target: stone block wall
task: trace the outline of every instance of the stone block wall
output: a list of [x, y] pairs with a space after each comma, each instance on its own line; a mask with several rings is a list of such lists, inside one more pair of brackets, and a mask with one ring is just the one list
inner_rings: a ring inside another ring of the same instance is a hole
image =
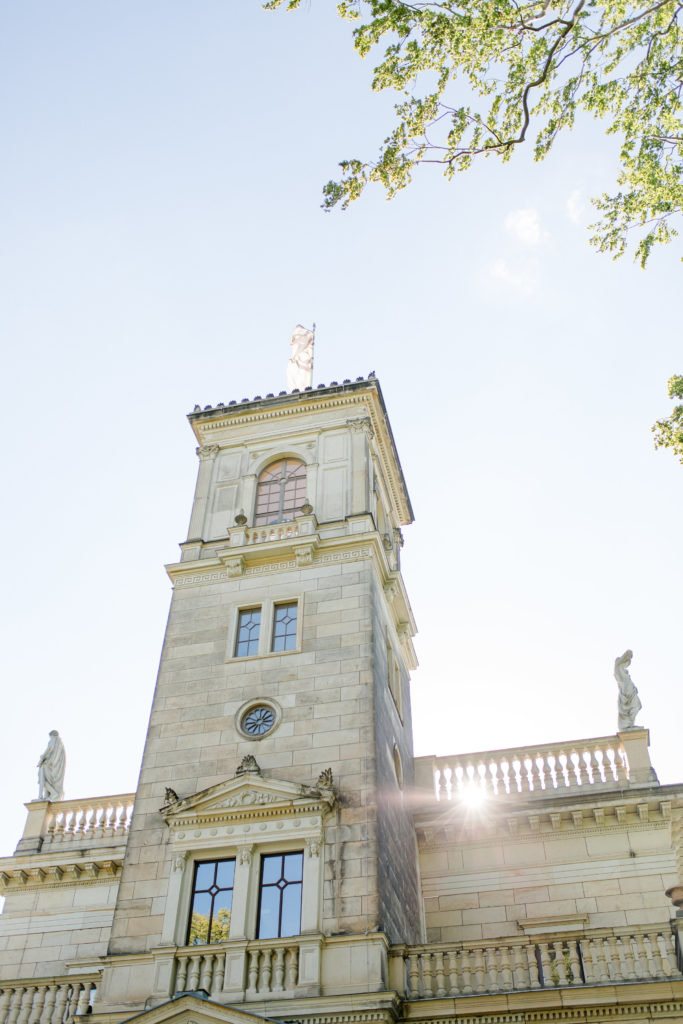
[[507, 798], [509, 814], [496, 802], [466, 811], [452, 807], [448, 816], [442, 812], [441, 823], [421, 815], [418, 819], [418, 837], [428, 942], [467, 942], [519, 935], [546, 920], [549, 931], [559, 932], [568, 927], [624, 929], [632, 926], [667, 923], [674, 911], [664, 891], [676, 882], [678, 871], [672, 836], [672, 817], [681, 813], [662, 788], [652, 787], [636, 796], [632, 793], [590, 802], [547, 801], [522, 809]]
[[41, 978], [65, 973], [67, 961], [100, 957], [106, 954], [118, 884], [116, 879], [104, 881], [38, 885], [7, 892], [0, 922], [0, 980]]

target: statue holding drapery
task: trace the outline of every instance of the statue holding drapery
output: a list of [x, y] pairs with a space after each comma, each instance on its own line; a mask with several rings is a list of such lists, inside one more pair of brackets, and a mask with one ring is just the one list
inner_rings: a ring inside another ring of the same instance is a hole
[[57, 801], [63, 799], [64, 791], [64, 781], [66, 758], [64, 745], [57, 730], [51, 730], [49, 736], [49, 742], [38, 763], [39, 800]]
[[638, 694], [638, 690], [630, 677], [629, 668], [633, 655], [632, 650], [628, 650], [615, 660], [614, 675], [619, 687], [618, 704], [618, 731], [635, 728], [635, 717], [642, 707]]
[[287, 369], [287, 390], [297, 389], [301, 391], [312, 385], [315, 324], [311, 331], [301, 325], [297, 325], [294, 329], [291, 336], [291, 351]]

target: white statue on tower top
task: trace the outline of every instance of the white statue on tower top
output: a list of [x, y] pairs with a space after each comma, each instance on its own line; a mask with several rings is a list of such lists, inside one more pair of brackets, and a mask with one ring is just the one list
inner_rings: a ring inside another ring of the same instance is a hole
[[301, 391], [312, 385], [315, 323], [311, 331], [298, 324], [294, 329], [291, 336], [291, 353], [287, 368], [287, 390], [297, 389]]
[[65, 748], [57, 730], [53, 730], [49, 733], [50, 738], [47, 746], [40, 758], [38, 764], [39, 800], [58, 801], [63, 799], [64, 791], [63, 787], [66, 761]]
[[636, 728], [635, 719], [642, 706], [637, 689], [631, 678], [628, 670], [634, 653], [629, 650], [615, 660], [614, 674], [619, 687], [618, 706], [618, 731]]

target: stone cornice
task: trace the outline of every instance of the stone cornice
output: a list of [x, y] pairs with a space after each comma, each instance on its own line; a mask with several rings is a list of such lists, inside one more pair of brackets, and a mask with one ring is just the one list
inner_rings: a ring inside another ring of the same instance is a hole
[[121, 872], [122, 860], [105, 859], [100, 861], [86, 860], [46, 864], [39, 866], [28, 865], [13, 867], [8, 866], [0, 868], [0, 892], [23, 891], [90, 885], [108, 883], [117, 879]]

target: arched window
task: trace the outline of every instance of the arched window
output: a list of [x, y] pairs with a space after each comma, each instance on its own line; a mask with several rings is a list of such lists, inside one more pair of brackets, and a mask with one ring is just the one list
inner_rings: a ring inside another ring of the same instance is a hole
[[255, 525], [271, 524], [291, 520], [304, 504], [306, 495], [306, 471], [304, 463], [296, 459], [286, 458], [270, 464], [261, 474], [258, 480], [254, 521]]

